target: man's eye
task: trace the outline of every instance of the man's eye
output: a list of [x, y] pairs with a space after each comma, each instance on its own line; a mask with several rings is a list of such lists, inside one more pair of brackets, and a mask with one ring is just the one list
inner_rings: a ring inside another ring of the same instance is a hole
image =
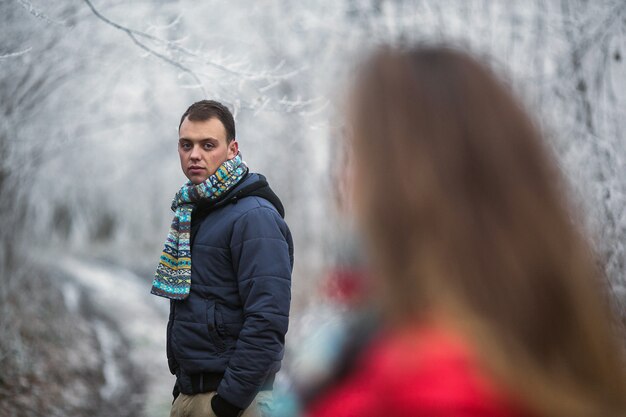
[[187, 150], [191, 148], [190, 144], [187, 143], [183, 143], [180, 145], [182, 149]]
[[205, 143], [207, 144], [204, 144], [204, 148], [207, 149], [211, 149], [213, 148], [213, 144], [209, 143]]

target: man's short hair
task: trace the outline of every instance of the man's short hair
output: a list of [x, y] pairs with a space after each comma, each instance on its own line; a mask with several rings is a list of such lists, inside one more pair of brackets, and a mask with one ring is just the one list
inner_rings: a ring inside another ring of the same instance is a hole
[[185, 112], [182, 116], [179, 125], [179, 129], [186, 117], [191, 121], [204, 121], [216, 118], [224, 125], [226, 132], [226, 138], [228, 143], [235, 139], [236, 135], [234, 117], [228, 108], [219, 102], [212, 100], [202, 100], [192, 104]]

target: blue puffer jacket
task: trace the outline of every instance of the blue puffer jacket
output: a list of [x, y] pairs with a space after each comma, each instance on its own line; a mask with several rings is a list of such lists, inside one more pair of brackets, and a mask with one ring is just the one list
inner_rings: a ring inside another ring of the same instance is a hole
[[290, 282], [293, 263], [293, 245], [289, 228], [283, 219], [282, 204], [259, 174], [248, 174], [235, 188], [216, 204], [197, 206], [192, 214], [192, 262], [190, 295], [180, 302], [172, 299], [167, 334], [167, 355], [171, 372], [178, 377], [175, 390], [187, 394], [216, 390], [226, 404], [243, 410], [250, 404], [259, 390], [271, 388], [275, 374], [279, 369], [283, 355], [290, 303]]

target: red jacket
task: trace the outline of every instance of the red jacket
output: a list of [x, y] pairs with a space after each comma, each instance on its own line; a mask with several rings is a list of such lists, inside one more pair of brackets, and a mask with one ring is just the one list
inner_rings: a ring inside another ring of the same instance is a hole
[[421, 327], [382, 335], [369, 347], [359, 359], [352, 374], [317, 400], [308, 410], [307, 417], [466, 417], [526, 417], [505, 390], [500, 388], [479, 365], [468, 344], [454, 334], [435, 327]]

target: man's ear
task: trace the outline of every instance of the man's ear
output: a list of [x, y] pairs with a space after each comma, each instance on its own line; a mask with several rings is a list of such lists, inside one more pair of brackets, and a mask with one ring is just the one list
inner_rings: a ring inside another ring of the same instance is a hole
[[233, 158], [238, 154], [239, 150], [238, 143], [236, 139], [233, 139], [228, 145], [228, 159], [232, 159]]

